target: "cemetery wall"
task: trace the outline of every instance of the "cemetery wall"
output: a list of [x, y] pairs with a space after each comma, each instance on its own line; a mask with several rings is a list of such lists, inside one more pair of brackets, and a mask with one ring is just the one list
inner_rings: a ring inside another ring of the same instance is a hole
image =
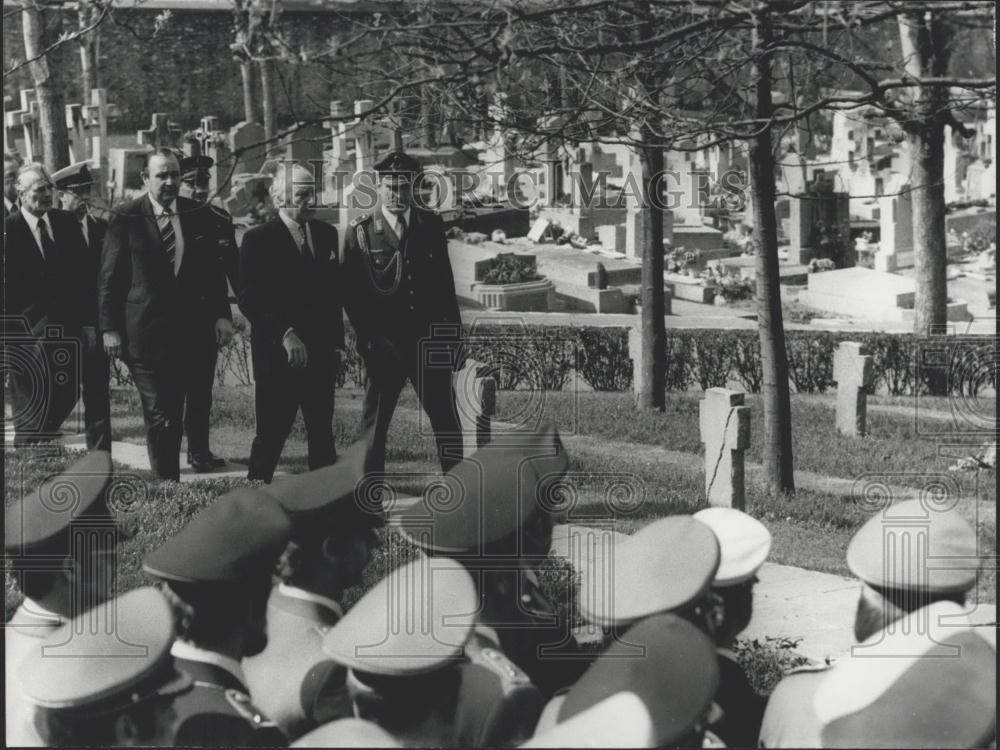
[[[226, 12], [174, 10], [164, 28], [154, 35], [157, 11], [118, 8], [114, 14], [120, 26], [105, 21], [99, 43], [100, 57], [99, 86], [108, 90], [109, 101], [119, 106], [122, 118], [110, 125], [113, 132], [130, 132], [148, 126], [151, 112], [165, 112], [185, 128], [195, 128], [203, 115], [216, 115], [226, 127], [243, 119], [241, 72], [228, 47], [232, 35], [232, 15]], [[331, 80], [331, 74], [320, 64], [280, 64], [277, 97], [280, 112], [294, 109], [301, 119], [328, 114], [330, 99], [352, 100], [361, 96], [355, 85]], [[330, 14], [310, 13], [287, 13], [281, 20], [294, 48], [301, 44], [317, 49], [329, 39], [341, 18]], [[24, 57], [22, 29], [17, 17], [3, 21], [5, 68]], [[80, 59], [74, 45], [63, 51], [67, 104], [80, 100]], [[27, 67], [4, 79], [4, 93], [17, 99], [19, 89], [33, 87]], [[63, 29], [70, 32], [75, 26], [75, 14], [67, 14]], [[278, 122], [280, 126], [291, 125], [291, 119]], [[259, 91], [259, 80], [255, 73], [255, 90]]]

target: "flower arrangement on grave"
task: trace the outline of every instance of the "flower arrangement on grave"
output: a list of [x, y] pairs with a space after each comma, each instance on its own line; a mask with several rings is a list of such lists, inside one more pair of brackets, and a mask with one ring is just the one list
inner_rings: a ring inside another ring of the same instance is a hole
[[696, 267], [701, 255], [700, 251], [696, 250], [686, 251], [683, 245], [672, 249], [667, 252], [664, 259], [665, 269], [670, 272], [675, 273], [684, 273]]
[[509, 253], [501, 253], [491, 260], [490, 265], [479, 284], [496, 285], [510, 284], [542, 280], [543, 276], [537, 273], [531, 259]]
[[701, 273], [700, 277], [704, 282], [705, 286], [715, 290], [717, 296], [721, 296], [726, 302], [731, 302], [749, 299], [754, 297], [754, 285], [752, 281], [726, 270], [722, 266], [717, 264], [708, 268]]
[[808, 272], [813, 273], [836, 270], [836, 265], [832, 259], [826, 258], [813, 258], [808, 265]]

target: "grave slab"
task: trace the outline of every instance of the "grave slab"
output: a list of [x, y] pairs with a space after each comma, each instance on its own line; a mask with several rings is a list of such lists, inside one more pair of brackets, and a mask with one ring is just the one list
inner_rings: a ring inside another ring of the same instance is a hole
[[840, 342], [834, 357], [834, 378], [837, 383], [836, 425], [839, 433], [853, 437], [866, 435], [867, 393], [872, 384], [873, 374], [873, 359], [866, 347], [857, 342]]
[[705, 398], [699, 404], [699, 418], [701, 439], [705, 446], [705, 492], [710, 505], [735, 508], [741, 510], [745, 508], [744, 452], [750, 446], [750, 408], [744, 405], [744, 394], [723, 388], [710, 388], [705, 391]]

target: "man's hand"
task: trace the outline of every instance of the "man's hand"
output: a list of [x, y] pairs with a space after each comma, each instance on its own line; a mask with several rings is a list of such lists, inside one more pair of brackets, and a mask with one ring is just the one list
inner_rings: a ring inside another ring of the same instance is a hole
[[232, 339], [234, 331], [232, 322], [226, 318], [218, 318], [215, 324], [216, 341], [219, 346], [226, 346]]
[[121, 338], [117, 332], [113, 331], [105, 331], [102, 336], [104, 349], [107, 355], [113, 357], [120, 357], [122, 348]]
[[304, 344], [294, 331], [290, 330], [285, 335], [282, 342], [288, 356], [288, 362], [293, 367], [305, 367], [307, 363], [307, 351]]
[[84, 326], [81, 330], [81, 334], [82, 342], [86, 351], [94, 351], [97, 347], [97, 337], [96, 328], [92, 326]]

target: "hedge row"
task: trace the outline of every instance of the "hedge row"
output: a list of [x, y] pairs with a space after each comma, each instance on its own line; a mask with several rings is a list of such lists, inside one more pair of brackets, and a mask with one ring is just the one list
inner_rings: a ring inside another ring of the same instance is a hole
[[[922, 339], [909, 334], [790, 331], [785, 334], [791, 381], [798, 393], [822, 393], [835, 387], [833, 357], [840, 341], [855, 340], [865, 345], [873, 356], [873, 391], [899, 396], [927, 392], [929, 379], [936, 375], [946, 381], [948, 392], [974, 396], [986, 388], [996, 388], [996, 339], [988, 336], [954, 336]], [[626, 328], [500, 325], [480, 327], [466, 333], [464, 355], [485, 364], [501, 389], [562, 390], [575, 373], [595, 391], [630, 391], [633, 375]], [[760, 392], [763, 381], [759, 340], [755, 330], [670, 330], [666, 334], [666, 390], [672, 391], [723, 386], [735, 380], [748, 393]], [[238, 334], [220, 353], [218, 364], [219, 382], [252, 383], [249, 339]], [[364, 381], [363, 364], [354, 347], [353, 333], [348, 329], [348, 354], [338, 375], [338, 386], [349, 382], [360, 386]], [[129, 372], [117, 361], [114, 367], [115, 383], [130, 384]]]

